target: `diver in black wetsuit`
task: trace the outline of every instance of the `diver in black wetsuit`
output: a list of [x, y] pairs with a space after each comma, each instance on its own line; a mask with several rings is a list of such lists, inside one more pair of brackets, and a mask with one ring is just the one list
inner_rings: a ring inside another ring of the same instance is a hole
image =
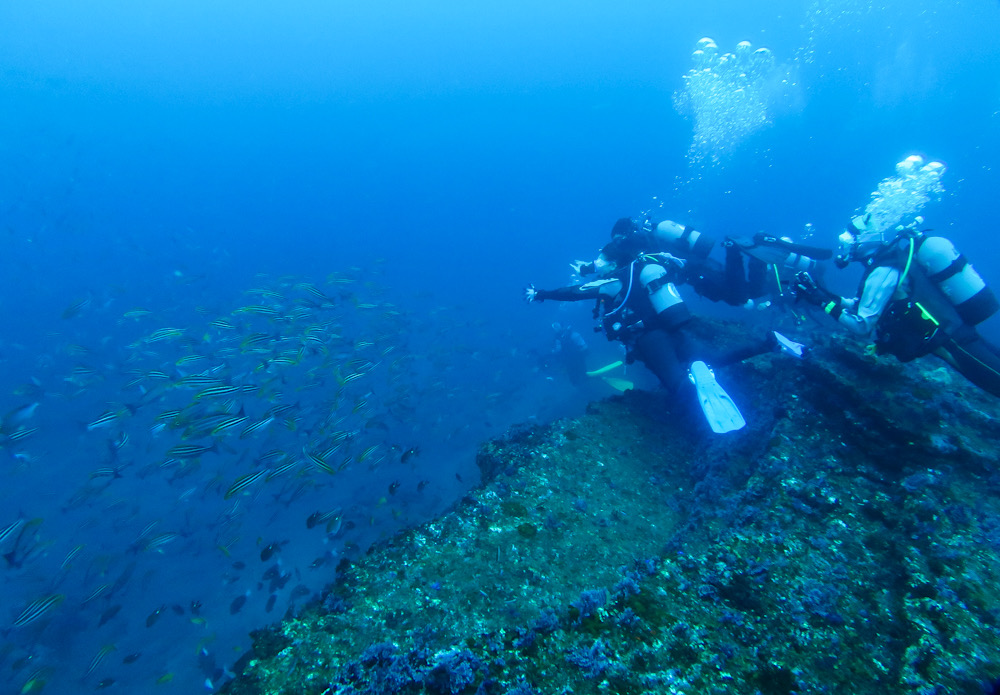
[[843, 298], [820, 287], [807, 272], [797, 275], [795, 291], [798, 297], [822, 308], [841, 325], [856, 335], [874, 335], [876, 351], [880, 354], [892, 354], [904, 363], [930, 353], [940, 357], [981, 389], [1000, 397], [1000, 349], [981, 337], [975, 327], [1000, 309], [997, 297], [948, 239], [926, 235], [914, 229], [904, 229], [891, 240], [885, 242], [883, 233], [872, 226], [871, 215], [856, 217], [840, 238], [841, 248], [835, 264], [842, 269], [852, 262], [863, 263], [865, 270], [856, 298]]
[[588, 346], [584, 338], [570, 326], [556, 322], [551, 325], [555, 334], [552, 348], [546, 357], [545, 362], [556, 361], [562, 366], [571, 383], [576, 386], [582, 385], [586, 378], [586, 355], [588, 351]]
[[[724, 262], [710, 256], [717, 246], [715, 240], [696, 230], [669, 220], [662, 221], [654, 226], [650, 221], [640, 224], [629, 218], [621, 218], [613, 226], [611, 245], [651, 252], [664, 252], [685, 258], [685, 264], [676, 278], [677, 284], [688, 284], [700, 295], [712, 301], [723, 301], [733, 306], [755, 307], [769, 292], [769, 283], [774, 279], [774, 289], [781, 296], [784, 286], [792, 284], [790, 274], [787, 279], [782, 276], [799, 271], [817, 271], [817, 261], [829, 259], [833, 251], [794, 243], [787, 240], [760, 233], [751, 238], [730, 236], [720, 245], [724, 250]], [[576, 261], [570, 265], [581, 276], [604, 272], [610, 261], [602, 255], [592, 262]]]
[[596, 300], [595, 315], [608, 339], [623, 342], [627, 351], [627, 361], [640, 360], [656, 375], [664, 389], [674, 398], [688, 382], [689, 369], [705, 415], [715, 432], [724, 432], [739, 429], [745, 423], [729, 397], [710, 377], [704, 384], [697, 379], [699, 374], [712, 374], [702, 360], [708, 359], [714, 366], [723, 366], [782, 347], [801, 356], [801, 346], [775, 334], [769, 334], [767, 339], [710, 357], [704, 346], [696, 346], [684, 329], [694, 320], [673, 282], [683, 270], [685, 262], [668, 253], [648, 254], [642, 252], [643, 239], [637, 235], [627, 235], [612, 240], [602, 251], [601, 256], [607, 263], [600, 278], [589, 283], [552, 290], [540, 290], [531, 285], [524, 291], [528, 303], [547, 300], [566, 301]]

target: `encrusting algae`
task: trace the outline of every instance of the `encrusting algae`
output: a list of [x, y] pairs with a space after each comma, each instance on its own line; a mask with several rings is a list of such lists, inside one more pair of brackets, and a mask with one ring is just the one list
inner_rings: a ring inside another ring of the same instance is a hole
[[948, 373], [866, 356], [860, 346], [843, 337], [823, 337], [804, 362], [770, 356], [725, 372], [750, 426], [724, 438], [712, 435], [697, 414], [669, 408], [657, 394], [634, 392], [591, 405], [584, 416], [518, 432], [483, 445], [478, 456], [483, 483], [447, 514], [375, 547], [354, 565], [343, 561], [327, 594], [296, 616], [254, 634], [254, 648], [241, 662], [242, 673], [222, 690], [233, 695], [368, 693], [765, 693], [823, 692], [886, 693], [980, 692], [981, 684], [1000, 675], [1000, 606], [996, 592], [1000, 564], [1000, 477], [997, 470], [998, 402]]

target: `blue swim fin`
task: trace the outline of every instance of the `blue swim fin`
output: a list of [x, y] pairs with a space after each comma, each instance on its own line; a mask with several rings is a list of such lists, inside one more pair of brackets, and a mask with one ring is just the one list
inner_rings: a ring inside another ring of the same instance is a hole
[[799, 359], [802, 359], [807, 349], [805, 345], [793, 341], [777, 331], [772, 331], [775, 339], [781, 351]]
[[746, 425], [746, 421], [731, 398], [717, 382], [711, 369], [702, 361], [696, 361], [690, 366], [689, 376], [695, 386], [699, 403], [712, 430], [716, 433], [724, 433], [741, 429]]

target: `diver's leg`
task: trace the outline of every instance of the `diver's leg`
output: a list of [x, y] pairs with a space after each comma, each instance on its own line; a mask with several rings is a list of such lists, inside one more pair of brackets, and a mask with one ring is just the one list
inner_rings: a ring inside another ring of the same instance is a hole
[[635, 345], [634, 353], [659, 380], [664, 388], [672, 395], [677, 393], [680, 388], [686, 381], [686, 366], [681, 363], [674, 342], [673, 334], [679, 331], [668, 332], [662, 329], [654, 329], [647, 331], [637, 338]]
[[759, 340], [748, 341], [731, 348], [724, 349], [687, 338], [684, 343], [686, 350], [682, 358], [687, 363], [696, 360], [704, 361], [713, 368], [728, 366], [759, 355], [777, 351], [778, 343], [773, 332], [769, 332]]
[[[767, 264], [756, 258], [750, 257], [747, 263], [748, 279], [747, 291], [748, 299], [756, 299], [762, 297], [766, 292], [766, 287], [768, 280], [768, 268]], [[777, 289], [779, 294], [781, 291], [780, 285]]]
[[726, 292], [725, 301], [729, 304], [735, 306], [743, 306], [750, 297], [744, 265], [743, 255], [736, 244], [731, 244], [726, 247], [725, 270]]
[[947, 355], [943, 357], [971, 382], [980, 388], [995, 396], [1000, 397], [1000, 349], [976, 333], [972, 339], [959, 342], [953, 338], [942, 346]]

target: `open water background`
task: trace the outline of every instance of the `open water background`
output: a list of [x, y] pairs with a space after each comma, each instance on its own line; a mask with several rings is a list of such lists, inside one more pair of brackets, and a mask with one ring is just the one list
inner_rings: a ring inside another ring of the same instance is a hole
[[[0, 650], [0, 692], [17, 692], [33, 676], [51, 692], [78, 692], [101, 683], [131, 692], [191, 692], [239, 657], [249, 630], [278, 618], [331, 578], [335, 560], [448, 507], [475, 481], [474, 446], [516, 423], [580, 411], [588, 398], [609, 394], [598, 383], [580, 391], [538, 362], [551, 345], [551, 321], [570, 322], [591, 340], [593, 367], [616, 354], [588, 331], [589, 307], [523, 306], [522, 287], [566, 285], [570, 259], [594, 257], [616, 218], [651, 210], [718, 236], [765, 231], [797, 237], [812, 222], [815, 245], [828, 245], [896, 162], [915, 152], [947, 164], [944, 196], [923, 210], [928, 226], [952, 239], [988, 281], [1000, 281], [995, 199], [1000, 182], [1000, 7], [996, 2], [916, 0], [740, 3], [482, 2], [87, 2], [41, 0], [0, 5], [0, 407], [6, 435], [33, 426], [37, 432], [0, 448], [0, 526], [37, 518], [0, 573], [0, 623], [11, 626], [31, 600], [56, 594], [66, 598], [36, 623], [4, 630]], [[267, 446], [235, 438], [179, 479], [159, 465], [178, 439], [149, 432], [158, 412], [185, 403], [149, 402], [108, 428], [85, 428], [104, 412], [142, 401], [140, 389], [123, 390], [130, 369], [163, 370], [173, 381], [183, 376], [175, 361], [195, 351], [224, 366], [229, 382], [255, 372], [250, 356], [220, 357], [221, 337], [208, 323], [256, 301], [247, 290], [309, 282], [333, 295], [330, 274], [349, 279], [342, 310], [316, 309], [317, 316], [352, 334], [323, 368], [357, 359], [356, 340], [373, 340], [382, 367], [402, 355], [398, 370], [362, 379], [335, 405], [331, 375], [319, 387], [268, 377], [269, 394], [236, 405], [261, 418], [265, 404], [291, 403], [301, 419], [298, 434], [267, 434], [291, 458], [315, 443], [309, 430], [336, 408], [360, 434], [354, 462], [332, 478], [305, 472], [302, 497], [278, 499], [273, 481], [234, 512], [222, 493]], [[672, 106], [698, 39], [705, 35], [729, 52], [742, 40], [770, 48], [785, 82], [775, 85], [766, 125], [707, 165], [689, 158], [694, 122]], [[328, 535], [304, 527], [309, 513], [340, 508], [349, 527]], [[262, 546], [283, 542], [278, 572], [293, 579], [277, 589], [263, 578]], [[163, 327], [179, 327], [197, 341], [183, 347], [136, 343]], [[182, 534], [161, 548], [136, 549], [136, 539], [155, 521], [155, 532]], [[370, 325], [358, 303], [403, 314]], [[108, 485], [90, 474], [115, 462], [128, 464]], [[833, 287], [850, 292], [857, 276], [829, 274]], [[375, 459], [358, 462], [361, 440], [381, 447]], [[401, 464], [399, 450], [419, 446], [422, 453]], [[116, 455], [109, 446], [125, 434], [130, 442]], [[12, 412], [39, 403], [22, 423]]]

